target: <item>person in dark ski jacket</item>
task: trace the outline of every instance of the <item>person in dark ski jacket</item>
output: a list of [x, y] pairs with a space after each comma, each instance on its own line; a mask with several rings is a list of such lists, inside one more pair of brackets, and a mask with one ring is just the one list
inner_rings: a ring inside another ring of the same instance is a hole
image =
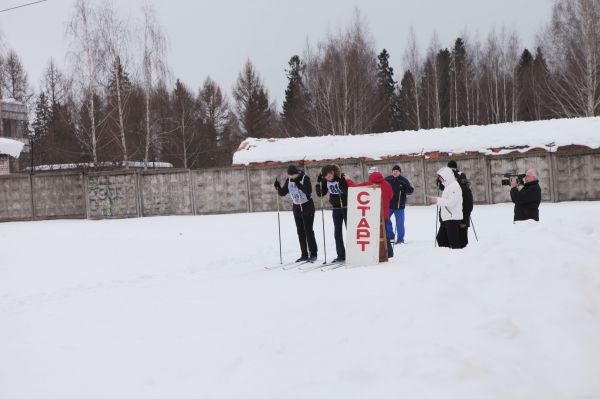
[[524, 180], [525, 184], [519, 191], [517, 180], [513, 178], [511, 181], [511, 189], [510, 193], [512, 201], [515, 205], [514, 210], [514, 221], [534, 220], [539, 222], [539, 206], [541, 202], [542, 196], [537, 173], [534, 169], [528, 169]]
[[470, 187], [471, 183], [464, 172], [458, 170], [456, 161], [452, 160], [448, 163], [448, 167], [451, 168], [461, 188], [463, 201], [462, 205], [463, 209], [463, 219], [459, 226], [459, 230], [460, 248], [465, 248], [468, 244], [468, 230], [471, 225], [471, 215], [474, 205], [473, 195]]
[[332, 215], [334, 226], [334, 235], [336, 246], [337, 258], [332, 262], [345, 262], [346, 255], [343, 236], [343, 228], [347, 221], [347, 209], [348, 183], [352, 184], [352, 181], [343, 174], [339, 166], [331, 164], [323, 167], [320, 175], [318, 176], [315, 190], [318, 197], [323, 197], [329, 194], [329, 201], [332, 207]]
[[314, 262], [317, 258], [318, 249], [313, 228], [315, 209], [314, 203], [311, 197], [312, 191], [312, 184], [308, 176], [294, 165], [290, 165], [287, 169], [288, 177], [282, 186], [276, 178], [274, 186], [282, 198], [289, 193], [293, 204], [293, 213], [297, 230], [301, 252], [301, 256], [296, 262], [307, 261]]
[[[393, 196], [393, 191], [391, 185], [384, 179], [382, 174], [378, 171], [377, 167], [371, 167], [369, 170], [369, 177], [367, 182], [358, 184], [349, 182], [349, 187], [380, 186], [381, 188], [381, 205], [385, 223], [389, 220], [390, 216], [389, 210], [390, 202]], [[386, 238], [388, 258], [394, 257], [393, 248], [389, 237]], [[387, 236], [387, 229], [383, 229], [385, 230]]]
[[[389, 218], [386, 223], [387, 234], [391, 241], [396, 240], [396, 244], [404, 243], [405, 229], [404, 225], [405, 215], [406, 196], [412, 194], [414, 190], [409, 181], [403, 176], [401, 176], [401, 169], [399, 165], [395, 165], [392, 169], [392, 174], [384, 179], [391, 185], [393, 192], [393, 196], [390, 202]], [[395, 217], [397, 235], [395, 238], [391, 219], [392, 215]]]

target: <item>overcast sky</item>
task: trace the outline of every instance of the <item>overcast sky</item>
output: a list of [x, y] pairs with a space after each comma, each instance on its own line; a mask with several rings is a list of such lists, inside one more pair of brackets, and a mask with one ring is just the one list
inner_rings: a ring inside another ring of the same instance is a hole
[[[494, 26], [500, 28], [503, 24], [518, 31], [524, 47], [534, 47], [536, 33], [550, 18], [552, 0], [353, 0], [305, 0], [301, 1], [277, 0], [154, 0], [158, 15], [170, 42], [169, 61], [175, 78], [180, 78], [196, 90], [209, 75], [229, 92], [246, 59], [250, 58], [263, 78], [272, 97], [281, 105], [286, 84], [285, 71], [289, 58], [296, 53], [302, 53], [307, 38], [313, 43], [324, 38], [327, 32], [349, 24], [355, 6], [360, 9], [368, 24], [378, 50], [386, 47], [391, 55], [391, 64], [400, 75], [402, 57], [410, 25], [414, 26], [420, 47], [426, 48], [435, 30], [443, 46], [451, 46], [455, 38], [465, 29], [483, 39]], [[66, 47], [64, 36], [65, 24], [71, 13], [74, 0], [50, 0], [44, 3], [0, 14], [0, 28], [5, 46], [14, 48], [22, 58], [33, 85], [37, 88], [42, 71], [51, 56], [60, 64], [64, 64]], [[124, 15], [134, 20], [141, 0], [117, 1]], [[27, 3], [34, 0], [0, 0], [0, 9]]]

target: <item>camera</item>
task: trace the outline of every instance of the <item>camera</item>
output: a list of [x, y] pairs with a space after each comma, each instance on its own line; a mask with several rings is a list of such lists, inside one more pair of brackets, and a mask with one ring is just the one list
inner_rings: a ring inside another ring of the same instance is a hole
[[520, 185], [524, 185], [525, 183], [524, 179], [526, 175], [527, 174], [516, 174], [508, 173], [502, 175], [503, 177], [501, 181], [502, 186], [509, 186], [510, 184], [511, 179], [514, 178], [517, 180], [517, 184]]

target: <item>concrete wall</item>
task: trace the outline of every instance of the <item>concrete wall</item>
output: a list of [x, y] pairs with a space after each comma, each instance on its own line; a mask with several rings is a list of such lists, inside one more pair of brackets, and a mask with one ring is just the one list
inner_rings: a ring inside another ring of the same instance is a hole
[[183, 171], [155, 172], [144, 172], [139, 174], [139, 180], [141, 188], [141, 208], [142, 216], [177, 215], [189, 215], [194, 214], [191, 178], [191, 174], [189, 170], [181, 170]]
[[[225, 169], [99, 172], [87, 174], [68, 172], [39, 173], [34, 175], [14, 174], [0, 177], [0, 221], [33, 220], [64, 218], [83, 218], [96, 219], [150, 216], [208, 214], [271, 211], [277, 210], [278, 197], [273, 186], [276, 177], [283, 183], [286, 177], [286, 165]], [[500, 185], [502, 173], [524, 172], [529, 166], [538, 169], [544, 201], [600, 200], [600, 150], [575, 153], [541, 153], [491, 157], [477, 156], [456, 158], [459, 167], [471, 179], [475, 202], [482, 204], [510, 201], [509, 188]], [[447, 164], [448, 159], [405, 159], [362, 162], [358, 160], [340, 163], [343, 172], [357, 183], [366, 180], [368, 169], [375, 164], [384, 175], [389, 175], [394, 164], [398, 164], [415, 189], [414, 194], [408, 197], [409, 205], [427, 205], [426, 196], [438, 194], [435, 184], [436, 171]], [[303, 167], [311, 179], [313, 188], [323, 163], [313, 163]], [[287, 197], [278, 199], [280, 210], [291, 210], [291, 200]], [[317, 198], [317, 209], [321, 205]], [[324, 206], [330, 207], [326, 200]]]
[[0, 176], [0, 221], [12, 221], [32, 219], [33, 212], [32, 211], [31, 184], [29, 176], [13, 175]]
[[138, 175], [133, 172], [100, 172], [87, 175], [87, 217], [91, 219], [122, 218], [141, 216], [138, 191], [139, 187], [138, 182]]
[[84, 178], [82, 173], [63, 173], [58, 174], [32, 175], [32, 181], [33, 189], [34, 219], [77, 218], [86, 218], [86, 207], [84, 191]]

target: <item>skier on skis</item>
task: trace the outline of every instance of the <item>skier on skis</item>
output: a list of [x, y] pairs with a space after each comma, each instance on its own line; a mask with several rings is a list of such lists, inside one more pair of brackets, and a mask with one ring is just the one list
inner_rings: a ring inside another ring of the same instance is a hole
[[309, 177], [294, 165], [289, 165], [287, 169], [288, 177], [282, 187], [278, 179], [275, 180], [274, 186], [280, 196], [283, 197], [289, 193], [293, 204], [293, 213], [298, 235], [301, 252], [301, 256], [296, 262], [302, 262], [307, 261], [312, 262], [316, 261], [318, 249], [313, 228], [315, 209], [314, 203], [311, 197], [312, 191], [312, 185]]
[[448, 167], [452, 169], [457, 180], [461, 188], [463, 201], [462, 203], [463, 211], [463, 219], [459, 225], [459, 229], [460, 247], [463, 248], [468, 245], [468, 230], [471, 224], [471, 214], [473, 210], [473, 195], [470, 187], [471, 183], [468, 179], [465, 173], [459, 170], [458, 169], [456, 161], [452, 160], [448, 162]]
[[[399, 165], [395, 165], [392, 169], [392, 174], [384, 179], [391, 185], [393, 192], [393, 196], [390, 202], [389, 218], [386, 222], [386, 226], [387, 234], [391, 241], [396, 240], [396, 244], [404, 243], [405, 229], [404, 224], [405, 216], [404, 214], [406, 202], [406, 196], [412, 194], [414, 190], [409, 181], [403, 176], [401, 176], [401, 169]], [[393, 226], [391, 220], [392, 215], [394, 216], [396, 224], [397, 237], [394, 237]]]
[[337, 258], [333, 260], [333, 263], [341, 263], [345, 262], [346, 255], [343, 234], [343, 227], [347, 222], [347, 206], [348, 186], [353, 182], [344, 175], [338, 165], [331, 164], [323, 167], [320, 175], [318, 176], [315, 190], [318, 197], [323, 197], [329, 193], [329, 201], [333, 208], [332, 215], [334, 226], [334, 235], [336, 246]]
[[436, 238], [437, 242], [440, 247], [449, 247], [453, 249], [460, 249], [459, 226], [463, 219], [462, 198], [462, 190], [451, 168], [444, 167], [437, 171], [437, 178], [438, 186], [443, 190], [442, 197], [430, 197], [431, 203], [439, 205], [439, 216], [442, 221]]

